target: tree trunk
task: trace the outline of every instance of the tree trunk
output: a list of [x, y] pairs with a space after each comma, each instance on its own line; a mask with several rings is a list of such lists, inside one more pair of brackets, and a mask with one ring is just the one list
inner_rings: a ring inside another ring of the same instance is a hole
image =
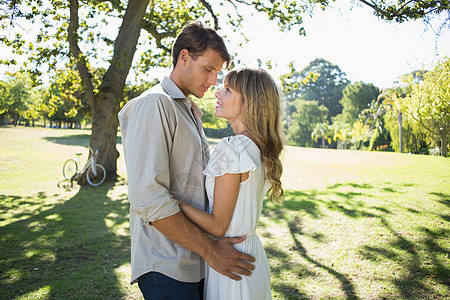
[[441, 154], [443, 157], [447, 157], [447, 146], [448, 142], [447, 133], [443, 133], [441, 136]]
[[96, 100], [91, 107], [92, 123], [92, 133], [90, 141], [90, 145], [94, 152], [98, 149], [97, 162], [104, 166], [107, 172], [107, 179], [113, 179], [117, 178], [117, 161], [119, 154], [116, 147], [117, 143], [117, 138], [118, 118], [117, 114], [119, 110], [119, 102], [116, 96], [110, 93], [100, 93], [96, 96]]

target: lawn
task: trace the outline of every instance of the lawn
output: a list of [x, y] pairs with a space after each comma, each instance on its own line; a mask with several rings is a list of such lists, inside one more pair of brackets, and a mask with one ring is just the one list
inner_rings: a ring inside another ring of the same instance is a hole
[[[258, 231], [267, 252], [272, 271], [272, 291], [275, 299], [447, 299], [450, 292], [450, 160], [438, 157], [379, 152], [344, 151], [287, 147], [284, 157], [285, 171], [283, 181], [286, 188], [286, 202], [281, 206], [266, 202]], [[118, 167], [121, 178], [118, 183], [107, 183], [97, 188], [73, 186], [63, 180], [61, 169], [65, 160], [74, 156], [77, 151], [83, 152], [82, 161], [86, 161], [90, 132], [86, 130], [68, 130], [16, 127], [0, 127], [0, 283], [0, 299], [142, 299], [136, 285], [130, 286], [128, 205], [123, 156], [119, 158]], [[117, 147], [121, 152], [120, 138]]]

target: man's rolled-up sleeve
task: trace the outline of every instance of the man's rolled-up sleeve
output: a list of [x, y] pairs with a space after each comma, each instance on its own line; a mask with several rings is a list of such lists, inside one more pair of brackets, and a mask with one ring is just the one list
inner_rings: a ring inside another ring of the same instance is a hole
[[119, 115], [122, 131], [122, 139], [127, 170], [129, 201], [133, 210], [141, 217], [144, 222], [150, 223], [170, 216], [180, 212], [178, 200], [174, 199], [170, 192], [170, 175], [169, 162], [172, 143], [172, 138], [176, 123], [173, 107], [168, 101], [174, 101], [161, 95], [160, 99], [148, 98], [139, 99], [126, 113], [126, 117]]

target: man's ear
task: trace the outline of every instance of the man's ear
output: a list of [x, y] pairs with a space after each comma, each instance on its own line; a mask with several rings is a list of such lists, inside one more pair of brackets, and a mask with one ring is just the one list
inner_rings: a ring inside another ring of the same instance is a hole
[[179, 56], [179, 60], [178, 62], [184, 65], [186, 65], [190, 58], [190, 55], [188, 50], [186, 49], [182, 49], [180, 52]]

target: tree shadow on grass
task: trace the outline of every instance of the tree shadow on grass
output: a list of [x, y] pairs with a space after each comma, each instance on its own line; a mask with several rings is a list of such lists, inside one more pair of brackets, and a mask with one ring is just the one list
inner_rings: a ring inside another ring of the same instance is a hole
[[[0, 277], [2, 296], [10, 299], [30, 294], [45, 295], [44, 297], [59, 299], [73, 298], [92, 299], [116, 299], [125, 297], [114, 269], [129, 262], [128, 207], [125, 194], [113, 199], [107, 196], [108, 190], [113, 189], [113, 184], [105, 184], [100, 187], [81, 187], [77, 194], [67, 200], [59, 199], [46, 206], [46, 199], [38, 200], [39, 196], [24, 199], [28, 202], [35, 200], [39, 205], [31, 211], [25, 211], [13, 216], [14, 220], [1, 228]], [[18, 200], [16, 196], [3, 196], [0, 199], [4, 206], [17, 206], [14, 202]], [[116, 228], [123, 227], [119, 232]]]
[[[414, 184], [396, 184], [387, 183], [377, 186], [366, 184], [347, 183], [334, 185], [323, 190], [297, 191], [286, 190], [286, 201], [283, 206], [275, 207], [266, 201], [263, 210], [263, 215], [279, 224], [281, 219], [285, 221], [289, 230], [290, 237], [295, 246], [291, 249], [276, 249], [272, 247], [266, 248], [273, 272], [274, 277], [280, 277], [281, 271], [293, 269], [301, 276], [318, 276], [308, 272], [308, 265], [293, 264], [291, 252], [294, 251], [310, 264], [328, 273], [340, 282], [340, 289], [347, 299], [355, 299], [361, 297], [355, 290], [351, 277], [312, 257], [302, 242], [302, 237], [314, 238], [319, 243], [327, 240], [325, 232], [314, 234], [303, 232], [302, 215], [311, 217], [319, 220], [327, 217], [327, 210], [339, 212], [342, 216], [352, 219], [364, 219], [379, 220], [382, 227], [391, 233], [374, 246], [372, 241], [362, 245], [355, 250], [365, 259], [377, 263], [381, 261], [401, 267], [397, 270], [393, 270], [397, 274], [385, 273], [383, 278], [373, 279], [391, 281], [396, 288], [395, 292], [388, 292], [387, 297], [399, 297], [403, 299], [440, 298], [446, 289], [441, 287], [450, 286], [450, 270], [445, 258], [450, 256], [450, 251], [438, 241], [446, 240], [450, 233], [445, 221], [445, 215], [438, 215], [444, 218], [440, 229], [415, 228], [414, 236], [408, 237], [400, 230], [396, 228], [401, 224], [391, 224], [392, 220], [396, 220], [395, 215], [402, 211], [414, 214], [422, 214], [423, 212], [410, 207], [403, 207], [397, 203], [390, 204], [389, 200], [379, 203], [378, 199], [389, 199], [392, 193], [404, 194], [406, 189], [415, 188]], [[281, 285], [276, 285], [272, 288], [288, 295], [290, 293], [298, 293], [292, 299], [301, 299], [310, 297], [297, 291], [295, 286], [283, 281]], [[443, 193], [431, 193], [438, 202], [448, 206], [448, 195]], [[366, 224], [377, 224], [377, 222], [370, 221]], [[433, 288], [436, 284], [442, 286]]]
[[[445, 193], [440, 193], [432, 192], [429, 194], [437, 198], [437, 202], [438, 202], [450, 208], [450, 195]], [[450, 215], [448, 210], [444, 211], [441, 212], [443, 213], [438, 215], [446, 222], [450, 222]]]
[[[448, 275], [450, 273], [450, 269], [442, 263], [442, 259], [438, 256], [449, 257], [450, 251], [437, 244], [436, 239], [450, 235], [450, 229], [444, 229], [436, 231], [432, 231], [424, 227], [419, 230], [424, 233], [424, 237], [416, 241], [411, 241], [395, 230], [384, 217], [380, 217], [382, 224], [393, 234], [394, 238], [389, 241], [389, 243], [377, 246], [364, 246], [361, 253], [365, 258], [379, 263], [381, 257], [392, 261], [403, 266], [402, 270], [397, 270], [401, 275], [391, 280], [398, 289], [403, 299], [439, 299], [437, 292], [425, 284], [430, 278], [446, 287], [450, 286], [450, 279]], [[420, 247], [425, 247], [423, 251], [419, 251]]]
[[71, 135], [59, 136], [54, 136], [44, 137], [43, 139], [48, 140], [46, 141], [52, 142], [57, 144], [73, 146], [82, 146], [86, 147], [90, 144], [89, 143], [91, 135], [89, 134], [75, 134]]
[[[302, 221], [295, 213], [300, 211], [309, 215], [313, 218], [322, 218], [319, 202], [316, 197], [320, 194], [317, 190], [305, 191], [299, 191], [285, 190], [285, 201], [282, 207], [275, 210], [267, 208], [267, 201], [265, 201], [263, 212], [264, 216], [277, 220], [285, 220], [288, 226], [290, 237], [294, 243], [293, 247], [284, 252], [275, 249], [271, 247], [266, 247], [266, 252], [269, 258], [277, 261], [276, 267], [272, 267], [272, 272], [275, 276], [279, 276], [282, 270], [289, 270], [294, 273], [299, 277], [303, 277], [308, 276], [312, 277], [317, 276], [309, 267], [298, 264], [293, 264], [290, 256], [285, 252], [295, 252], [305, 259], [309, 263], [316, 267], [325, 271], [331, 275], [341, 283], [341, 289], [346, 296], [346, 299], [357, 299], [354, 286], [348, 278], [343, 274], [330, 267], [323, 264], [309, 255], [307, 250], [296, 236], [301, 235], [306, 235], [302, 229]], [[302, 293], [295, 287], [290, 285], [286, 282], [271, 287], [287, 296], [288, 299], [309, 299], [307, 295]], [[323, 239], [323, 234], [314, 234], [309, 236], [319, 242]]]
[[[308, 276], [312, 277], [318, 275], [310, 271], [307, 267], [300, 264], [293, 264], [289, 255], [284, 252], [279, 250], [274, 247], [266, 247], [265, 249], [267, 256], [271, 259], [272, 263], [271, 272], [272, 276], [280, 277], [285, 270], [289, 270], [290, 273], [296, 274], [296, 276], [301, 277]], [[272, 283], [272, 289], [285, 296], [285, 299], [308, 299], [307, 295], [298, 290], [295, 286], [293, 286], [286, 281], [284, 282]]]
[[443, 204], [447, 206], [448, 207], [450, 207], [450, 196], [449, 194], [441, 193], [431, 192], [430, 194], [436, 197], [438, 197], [438, 201]]
[[297, 237], [298, 234], [301, 234], [301, 232], [296, 225], [295, 218], [294, 222], [288, 222], [288, 225], [293, 242], [294, 241], [295, 245], [294, 249], [307, 261], [312, 264], [316, 267], [321, 269], [325, 271], [331, 275], [339, 281], [341, 285], [340, 289], [344, 292], [346, 299], [358, 299], [356, 294], [355, 289], [351, 281], [347, 277], [346, 275], [341, 273], [330, 267], [325, 265], [314, 259], [310, 256], [300, 241]]
[[[76, 134], [61, 136], [52, 136], [44, 137], [45, 140], [58, 144], [72, 146], [82, 146], [87, 147], [90, 143], [90, 139], [91, 135], [90, 133], [88, 134]], [[122, 144], [122, 140], [121, 137], [117, 137], [117, 144]]]

